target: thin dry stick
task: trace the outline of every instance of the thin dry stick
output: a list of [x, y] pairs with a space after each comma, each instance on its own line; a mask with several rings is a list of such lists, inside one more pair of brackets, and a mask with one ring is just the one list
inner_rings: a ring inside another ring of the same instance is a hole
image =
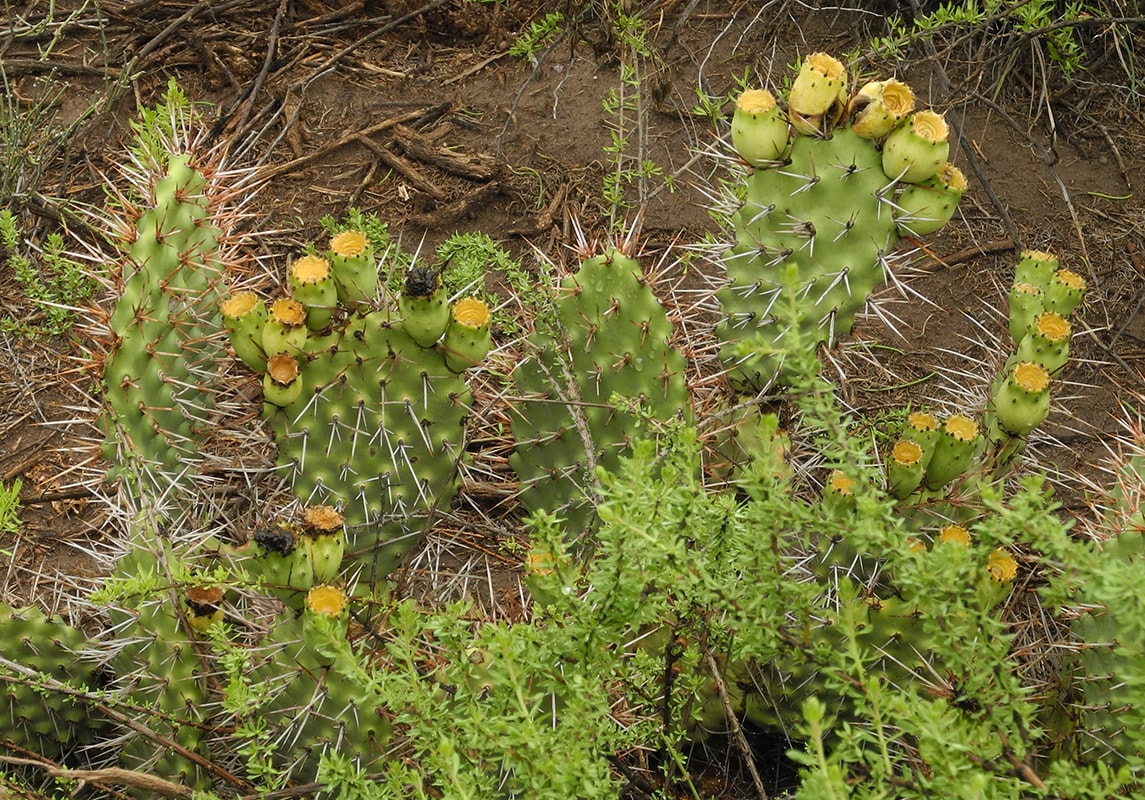
[[90, 770], [72, 769], [60, 767], [51, 762], [45, 762], [33, 759], [0, 756], [0, 761], [10, 764], [24, 766], [34, 766], [44, 770], [50, 777], [97, 784], [125, 786], [141, 789], [151, 793], [174, 798], [192, 798], [192, 790], [185, 786], [151, 775], [120, 768], [107, 768]]
[[714, 657], [710, 652], [705, 651], [705, 655], [734, 737], [746, 765], [756, 791], [761, 800], [768, 800], [768, 796], [760, 776], [756, 768], [750, 746], [742, 730], [737, 718], [721, 673]]
[[265, 181], [293, 171], [313, 161], [323, 157], [349, 144], [360, 142], [360, 137], [366, 137], [401, 124], [414, 121], [427, 114], [436, 115], [443, 113], [451, 107], [451, 103], [446, 103], [423, 107], [398, 117], [392, 118], [347, 135], [336, 141], [322, 147], [315, 151], [265, 171], [258, 177]]

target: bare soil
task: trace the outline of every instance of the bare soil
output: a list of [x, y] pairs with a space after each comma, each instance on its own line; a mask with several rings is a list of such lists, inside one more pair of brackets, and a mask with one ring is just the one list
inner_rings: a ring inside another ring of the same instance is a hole
[[[342, 7], [305, 0], [161, 3], [142, 1], [78, 7], [71, 23], [24, 34], [0, 33], [0, 53], [14, 96], [27, 104], [62, 86], [59, 118], [69, 122], [100, 101], [26, 194], [11, 199], [36, 242], [62, 225], [79, 240], [103, 247], [70, 203], [104, 204], [103, 184], [123, 158], [138, 103], [155, 103], [171, 77], [203, 108], [214, 145], [225, 149], [232, 168], [256, 170], [263, 184], [246, 202], [249, 270], [282, 268], [301, 245], [322, 238], [319, 219], [357, 207], [386, 219], [407, 248], [427, 251], [454, 232], [485, 231], [530, 264], [533, 247], [559, 260], [576, 241], [578, 225], [591, 237], [606, 237], [609, 210], [600, 196], [614, 116], [603, 107], [624, 65], [638, 65], [644, 153], [674, 180], [670, 189], [657, 180], [626, 214], [648, 254], [720, 232], [705, 208], [714, 162], [705, 154], [727, 130], [694, 113], [698, 91], [726, 96], [746, 72], [754, 84], [779, 79], [802, 51], [850, 51], [884, 32], [881, 12], [816, 10], [807, 4], [662, 1], [624, 5], [648, 25], [649, 55], [636, 61], [611, 30], [602, 3], [520, 2], [353, 2]], [[1036, 42], [998, 34], [929, 54], [918, 45], [902, 63], [865, 62], [865, 72], [910, 80], [923, 103], [946, 112], [960, 129], [953, 159], [971, 179], [958, 219], [923, 243], [909, 286], [920, 294], [896, 306], [897, 333], [874, 320], [860, 324], [852, 339], [876, 338], [892, 346], [880, 367], [853, 363], [842, 390], [846, 401], [865, 412], [912, 400], [956, 404], [965, 371], [984, 383], [1001, 354], [985, 333], [997, 330], [1012, 266], [1022, 247], [1052, 251], [1090, 282], [1085, 319], [1050, 432], [1062, 447], [1042, 446], [1051, 461], [1096, 480], [1106, 444], [1117, 432], [1121, 403], [1137, 404], [1145, 355], [1145, 213], [1138, 198], [1145, 183], [1145, 138], [1140, 98], [1099, 26], [1086, 30], [1091, 68], [1069, 82], [1049, 66]], [[0, 536], [1, 601], [56, 603], [59, 585], [93, 581], [99, 572], [89, 554], [109, 535], [88, 485], [76, 483], [96, 457], [92, 399], [97, 375], [84, 370], [94, 342], [80, 334], [68, 339], [0, 338], [0, 482], [23, 481], [21, 531]], [[411, 564], [466, 575], [515, 569], [521, 557], [503, 528], [493, 535], [477, 529], [440, 531]], [[570, 19], [557, 43], [526, 60], [507, 52], [528, 24], [554, 10]], [[512, 582], [487, 583], [478, 590], [477, 604], [493, 615], [520, 616], [522, 601]], [[24, 319], [34, 312], [10, 271], [0, 265], [0, 312]], [[45, 20], [49, 4], [31, 0], [12, 22]], [[1067, 485], [1062, 491], [1070, 510], [1086, 514], [1084, 493]], [[435, 586], [464, 594], [473, 585], [437, 576]], [[1140, 50], [1145, 33], [1121, 45]], [[108, 95], [117, 79], [127, 91]], [[37, 57], [52, 42], [51, 59]]]

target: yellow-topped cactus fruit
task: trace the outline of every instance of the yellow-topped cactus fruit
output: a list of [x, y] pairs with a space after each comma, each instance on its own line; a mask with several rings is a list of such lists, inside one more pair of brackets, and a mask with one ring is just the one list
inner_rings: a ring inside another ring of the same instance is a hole
[[217, 586], [191, 586], [185, 589], [183, 597], [186, 608], [185, 617], [189, 626], [197, 633], [204, 633], [213, 625], [223, 620], [223, 610], [221, 606], [224, 595], [223, 587]]
[[993, 399], [993, 408], [999, 427], [1012, 436], [1025, 436], [1048, 417], [1050, 401], [1050, 374], [1042, 365], [1031, 361], [1023, 361], [1015, 364], [995, 393]]
[[360, 311], [366, 310], [375, 301], [378, 287], [378, 276], [373, 251], [364, 232], [356, 230], [347, 230], [333, 236], [330, 241], [328, 255], [339, 300], [349, 308]]
[[1002, 583], [1011, 581], [1016, 577], [1018, 567], [1017, 562], [1011, 554], [1002, 548], [996, 548], [989, 554], [987, 568], [992, 580]]
[[1068, 361], [1071, 326], [1067, 319], [1058, 313], [1048, 311], [1037, 315], [1020, 342], [1015, 355], [1016, 361], [1027, 361], [1039, 364], [1052, 375], [1060, 371]]
[[312, 330], [321, 330], [328, 325], [338, 304], [338, 293], [332, 274], [330, 264], [326, 259], [316, 255], [307, 255], [295, 260], [291, 265], [289, 271], [289, 282], [294, 299], [307, 307], [306, 324]]
[[342, 513], [332, 506], [318, 505], [308, 507], [304, 510], [302, 530], [302, 546], [308, 547], [315, 583], [326, 584], [334, 580], [339, 574], [345, 550], [344, 519]]
[[966, 528], [955, 524], [951, 524], [942, 528], [939, 533], [939, 541], [943, 543], [957, 544], [967, 548], [970, 544], [970, 535]]
[[299, 364], [297, 358], [291, 353], [276, 353], [267, 359], [266, 371], [263, 377], [264, 400], [274, 406], [283, 407], [288, 405], [298, 399], [302, 390], [302, 383]]
[[953, 414], [944, 421], [935, 443], [934, 450], [926, 471], [925, 480], [927, 488], [934, 490], [939, 489], [963, 473], [969, 465], [982, 439], [978, 423], [963, 414]]
[[905, 183], [920, 183], [936, 175], [941, 167], [947, 162], [949, 155], [949, 128], [943, 116], [931, 110], [920, 110], [911, 115], [908, 120], [888, 134], [883, 146], [882, 157], [883, 170], [888, 178], [897, 179]]
[[885, 136], [915, 109], [915, 97], [912, 89], [906, 84], [894, 79], [869, 82], [862, 87], [851, 100], [848, 107], [848, 112], [851, 118], [851, 130], [866, 139], [878, 140]]
[[453, 305], [449, 322], [442, 341], [447, 366], [452, 370], [459, 373], [480, 363], [486, 356], [491, 346], [491, 312], [486, 303], [478, 298], [462, 298]]
[[846, 97], [848, 85], [848, 76], [842, 63], [829, 54], [819, 52], [808, 55], [803, 61], [799, 72], [793, 84], [787, 100], [792, 123], [802, 132], [809, 132], [818, 129], [818, 119], [828, 111], [833, 105]]
[[923, 449], [917, 442], [906, 439], [900, 439], [893, 446], [890, 460], [887, 465], [887, 473], [888, 493], [899, 499], [904, 499], [917, 489], [923, 480], [926, 466]]
[[956, 167], [949, 163], [944, 163], [935, 175], [920, 183], [906, 185], [896, 200], [895, 221], [903, 233], [918, 236], [929, 234], [945, 226], [952, 217], [968, 185], [965, 175]]
[[269, 355], [277, 353], [300, 354], [305, 347], [307, 338], [307, 329], [306, 325], [307, 311], [305, 306], [292, 298], [283, 297], [274, 301], [270, 307], [269, 316], [263, 331], [262, 343], [264, 352]]
[[241, 292], [228, 297], [220, 303], [219, 309], [235, 354], [247, 367], [256, 372], [263, 372], [266, 364], [266, 355], [263, 349], [263, 331], [266, 324], [268, 313], [264, 302], [253, 292]]
[[762, 166], [780, 159], [787, 147], [790, 136], [790, 125], [786, 116], [779, 107], [772, 93], [762, 88], [744, 91], [737, 100], [731, 127], [732, 143], [741, 158], [753, 166]]

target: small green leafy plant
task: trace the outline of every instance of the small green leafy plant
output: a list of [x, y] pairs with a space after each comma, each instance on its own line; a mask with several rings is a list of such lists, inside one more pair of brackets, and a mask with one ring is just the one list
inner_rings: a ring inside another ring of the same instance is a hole
[[25, 320], [6, 315], [0, 322], [1, 329], [28, 337], [66, 335], [71, 332], [82, 304], [91, 298], [97, 283], [85, 267], [68, 255], [63, 235], [57, 232], [49, 234], [42, 248], [33, 252], [22, 236], [16, 215], [7, 208], [0, 211], [0, 244], [6, 254], [6, 263], [35, 311]]

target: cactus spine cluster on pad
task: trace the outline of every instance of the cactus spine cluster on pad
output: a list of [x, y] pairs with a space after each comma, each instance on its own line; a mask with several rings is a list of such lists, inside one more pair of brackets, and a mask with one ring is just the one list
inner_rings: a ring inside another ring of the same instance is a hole
[[949, 152], [948, 133], [941, 116], [931, 111], [913, 112], [913, 92], [898, 81], [871, 82], [850, 97], [845, 69], [834, 59], [819, 52], [806, 58], [791, 90], [785, 112], [766, 90], [749, 90], [740, 97], [732, 124], [732, 144], [753, 169], [745, 180], [742, 205], [732, 217], [737, 241], [724, 258], [728, 284], [718, 294], [725, 318], [718, 329], [733, 385], [742, 390], [763, 388], [782, 375], [784, 349], [793, 338], [791, 329], [798, 327], [802, 346], [830, 345], [851, 330], [855, 315], [887, 277], [888, 259], [900, 236], [931, 233], [949, 220], [967, 183], [958, 170], [945, 162]]
[[553, 302], [553, 313], [529, 339], [530, 354], [512, 373], [518, 396], [513, 406], [512, 427], [517, 446], [510, 462], [521, 480], [520, 500], [529, 511], [547, 510], [564, 517], [570, 538], [580, 535], [592, 525], [593, 470], [598, 467], [615, 470], [642, 423], [623, 400], [639, 401], [652, 419], [670, 420], [689, 413], [683, 356], [669, 344], [673, 331], [666, 310], [645, 283], [639, 262], [614, 249], [584, 261], [577, 273], [565, 277]]

